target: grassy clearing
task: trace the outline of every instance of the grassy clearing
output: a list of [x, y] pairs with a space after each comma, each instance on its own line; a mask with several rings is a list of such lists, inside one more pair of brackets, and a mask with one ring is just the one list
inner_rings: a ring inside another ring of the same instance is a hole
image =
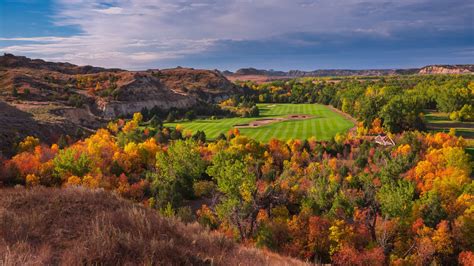
[[273, 138], [285, 140], [290, 139], [305, 139], [314, 136], [319, 140], [328, 140], [340, 132], [345, 132], [354, 126], [353, 123], [339, 114], [334, 112], [324, 105], [316, 104], [258, 104], [260, 111], [260, 118], [231, 118], [212, 120], [207, 119], [187, 122], [168, 123], [166, 126], [175, 126], [180, 123], [184, 128], [195, 132], [199, 130], [204, 131], [208, 139], [214, 139], [221, 133], [225, 133], [235, 125], [247, 123], [258, 119], [282, 117], [293, 114], [298, 114], [311, 115], [312, 118], [301, 120], [288, 120], [274, 123], [254, 128], [239, 128], [241, 134], [246, 135], [260, 141], [267, 141]]
[[450, 128], [456, 129], [456, 135], [462, 137], [467, 140], [468, 146], [466, 150], [474, 157], [474, 122], [463, 122], [451, 121], [448, 114], [444, 113], [436, 112], [428, 112], [425, 116], [427, 122], [427, 126], [430, 131], [439, 132], [449, 132]]

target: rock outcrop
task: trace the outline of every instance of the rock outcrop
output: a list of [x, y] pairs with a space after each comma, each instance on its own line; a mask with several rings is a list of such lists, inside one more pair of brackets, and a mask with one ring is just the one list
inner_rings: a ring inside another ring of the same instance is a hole
[[474, 73], [474, 65], [430, 65], [432, 66], [427, 66], [420, 69], [419, 74], [465, 74]]
[[171, 108], [188, 108], [198, 103], [198, 101], [215, 102], [228, 98], [231, 95], [238, 92], [237, 87], [229, 81], [219, 72], [206, 70], [199, 70], [188, 68], [178, 68], [155, 71], [139, 72], [129, 73], [129, 76], [121, 80], [121, 84], [117, 89], [116, 99], [112, 100], [105, 100], [101, 99], [97, 101], [98, 108], [102, 111], [102, 115], [106, 118], [110, 118], [127, 115], [138, 112], [144, 108], [150, 109], [156, 106], [163, 110], [167, 110]]
[[227, 98], [240, 90], [217, 70], [205, 70], [186, 68], [140, 71], [129, 71], [117, 69], [109, 69], [87, 66], [77, 66], [72, 64], [47, 62], [37, 59], [33, 60], [25, 57], [6, 54], [0, 57], [0, 98], [8, 102], [20, 99], [25, 101], [60, 102], [67, 104], [71, 98], [81, 98], [81, 103], [92, 104], [97, 108], [90, 108], [97, 111], [95, 115], [106, 118], [129, 115], [144, 108], [150, 109], [156, 106], [163, 110], [173, 108], [188, 108], [200, 101], [212, 102]]

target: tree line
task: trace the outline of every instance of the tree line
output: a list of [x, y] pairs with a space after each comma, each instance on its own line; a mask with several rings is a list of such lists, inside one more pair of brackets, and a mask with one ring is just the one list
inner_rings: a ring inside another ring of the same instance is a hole
[[250, 82], [239, 83], [244, 88], [245, 94], [241, 97], [248, 101], [267, 103], [319, 103], [333, 106], [363, 122], [366, 127], [373, 123], [376, 118], [380, 118], [383, 126], [389, 132], [397, 133], [407, 130], [423, 130], [426, 123], [424, 117], [425, 110], [430, 109], [448, 113], [451, 119], [457, 121], [474, 121], [474, 75], [417, 75], [415, 76], [400, 76], [365, 79], [358, 77], [336, 79], [318, 78], [310, 78], [294, 79], [287, 81], [277, 81], [261, 84], [257, 84]]

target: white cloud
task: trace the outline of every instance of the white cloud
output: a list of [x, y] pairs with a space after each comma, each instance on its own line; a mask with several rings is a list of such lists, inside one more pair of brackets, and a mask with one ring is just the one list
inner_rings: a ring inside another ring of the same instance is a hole
[[[348, 0], [344, 1], [324, 0], [154, 0], [150, 1], [134, 0], [124, 0], [110, 1], [106, 6], [100, 0], [57, 0], [54, 20], [57, 25], [66, 26], [76, 26], [83, 32], [79, 35], [66, 37], [0, 38], [0, 41], [9, 41], [22, 42], [0, 47], [2, 51], [29, 55], [49, 59], [59, 59], [79, 64], [90, 64], [110, 67], [139, 68], [148, 66], [160, 60], [176, 58], [208, 51], [218, 40], [257, 40], [300, 32], [318, 34], [343, 32], [370, 34], [388, 38], [393, 31], [406, 28], [423, 27], [449, 27], [459, 24], [459, 18], [446, 12], [441, 8], [432, 12], [422, 9], [446, 5], [445, 1], [413, 0]], [[288, 40], [293, 43], [312, 44], [304, 40]], [[469, 2], [461, 0], [452, 0], [456, 2]], [[409, 11], [418, 8], [423, 11]]]
[[24, 38], [20, 37], [12, 38], [1, 38], [0, 36], [0, 41], [16, 41], [35, 42], [60, 42], [65, 40], [69, 38], [59, 37], [30, 37]]
[[95, 10], [100, 13], [105, 14], [113, 15], [122, 14], [123, 9], [119, 7], [109, 7], [111, 8], [101, 9]]

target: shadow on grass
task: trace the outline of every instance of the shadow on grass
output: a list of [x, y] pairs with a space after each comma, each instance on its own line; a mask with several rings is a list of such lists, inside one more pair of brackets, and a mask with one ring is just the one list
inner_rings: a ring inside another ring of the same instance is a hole
[[474, 123], [470, 122], [461, 122], [449, 121], [445, 121], [443, 120], [442, 122], [438, 122], [428, 123], [428, 127], [437, 128], [470, 128], [474, 129]]
[[[456, 136], [460, 136], [466, 139], [474, 139], [474, 131], [469, 129], [461, 129], [457, 128], [456, 131]], [[443, 128], [430, 128], [430, 131], [436, 132], [440, 132], [449, 133], [449, 129]]]
[[474, 132], [473, 130], [461, 129], [456, 129], [456, 135], [461, 136], [464, 138], [473, 139], [474, 139]]
[[425, 114], [425, 119], [426, 117], [427, 122], [440, 121], [446, 121], [450, 119], [446, 116], [436, 115], [431, 114], [427, 114], [426, 116]]
[[468, 148], [464, 149], [466, 150], [466, 154], [467, 153], [471, 156], [471, 160], [474, 160], [474, 147], [470, 147], [472, 148]]

